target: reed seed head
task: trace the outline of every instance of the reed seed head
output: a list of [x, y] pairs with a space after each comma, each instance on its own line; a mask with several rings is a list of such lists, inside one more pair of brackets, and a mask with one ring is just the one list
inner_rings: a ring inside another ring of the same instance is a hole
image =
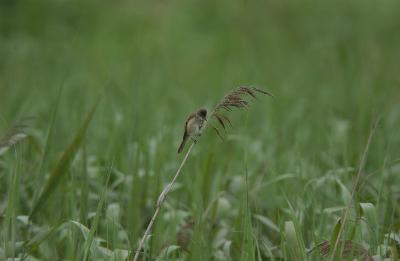
[[[231, 121], [227, 116], [223, 114], [223, 111], [229, 112], [236, 108], [239, 109], [248, 109], [253, 101], [257, 99], [257, 95], [261, 94], [270, 96], [275, 97], [271, 93], [254, 87], [242, 86], [233, 90], [226, 95], [224, 97], [217, 105], [214, 111], [211, 116], [215, 118], [225, 132], [228, 125], [232, 127]], [[217, 134], [218, 136], [222, 138], [220, 131], [215, 126], [211, 125], [213, 129]]]

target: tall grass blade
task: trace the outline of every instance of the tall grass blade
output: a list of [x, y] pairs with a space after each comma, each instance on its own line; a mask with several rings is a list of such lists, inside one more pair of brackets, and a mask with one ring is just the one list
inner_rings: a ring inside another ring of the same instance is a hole
[[99, 101], [98, 99], [94, 105], [88, 113], [84, 121], [81, 126], [78, 130], [73, 140], [64, 151], [62, 156], [53, 170], [44, 186], [40, 195], [30, 214], [30, 218], [34, 217], [37, 212], [43, 207], [45, 202], [56, 189], [65, 175], [70, 163], [74, 157], [78, 148], [79, 148], [97, 107]]
[[88, 177], [87, 168], [87, 153], [85, 143], [83, 146], [83, 151], [82, 172], [82, 177], [80, 187], [81, 192], [80, 199], [80, 222], [86, 225], [87, 217], [88, 213], [89, 191]]
[[379, 122], [380, 118], [376, 118], [372, 123], [369, 133], [367, 141], [359, 164], [358, 171], [353, 184], [353, 190], [352, 188], [351, 198], [347, 205], [342, 214], [341, 220], [342, 224], [339, 229], [337, 238], [334, 245], [333, 250], [330, 257], [330, 261], [334, 260], [337, 250], [339, 250], [339, 258], [343, 252], [343, 246], [339, 249], [338, 249], [345, 226], [348, 218], [349, 212], [354, 200], [355, 194], [358, 188], [362, 172], [366, 163], [370, 145], [374, 134]]
[[96, 214], [94, 218], [94, 221], [90, 230], [87, 240], [85, 241], [84, 248], [84, 256], [83, 261], [87, 260], [91, 247], [100, 219], [101, 213], [104, 203], [106, 196], [107, 189], [112, 169], [111, 165], [108, 170], [105, 184], [104, 189], [99, 202], [97, 206]]
[[16, 233], [17, 235], [16, 226], [16, 213], [18, 206], [19, 195], [18, 190], [19, 192], [20, 174], [20, 161], [19, 150], [15, 149], [15, 166], [12, 172], [10, 184], [10, 188], [8, 192], [7, 206], [5, 216], [5, 222], [6, 220], [5, 229], [6, 233], [5, 238], [5, 249], [8, 256], [14, 257], [15, 255]]
[[[62, 92], [62, 87], [60, 87], [56, 102], [51, 116], [50, 125], [49, 125], [47, 130], [45, 144], [42, 153], [42, 155], [38, 171], [36, 178], [37, 178], [36, 184], [42, 184], [44, 180], [45, 176], [43, 172], [43, 169], [47, 159], [50, 146], [50, 141], [53, 135], [53, 130], [55, 123], [56, 117], [58, 113], [58, 110]], [[33, 198], [33, 202], [36, 202], [37, 199], [40, 194], [40, 189], [36, 189]]]
[[377, 212], [375, 206], [371, 203], [360, 203], [361, 217], [363, 217], [365, 221], [367, 224], [369, 239], [370, 242], [374, 249], [379, 244], [377, 243], [378, 239], [378, 228], [379, 226], [377, 216]]
[[268, 217], [256, 214], [254, 214], [253, 217], [259, 221], [264, 225], [270, 229], [276, 232], [279, 232], [279, 227], [270, 219]]
[[26, 256], [31, 254], [39, 248], [40, 244], [46, 240], [56, 232], [58, 231], [58, 229], [65, 223], [61, 223], [49, 228], [51, 227], [41, 227], [40, 231], [32, 238], [28, 241], [26, 241], [24, 245], [25, 252]]
[[295, 227], [294, 223], [291, 221], [287, 221], [284, 226], [284, 230], [286, 242], [286, 248], [289, 255], [292, 259], [290, 260], [307, 260], [307, 256], [304, 248], [302, 240], [298, 234]]
[[[342, 223], [340, 218], [339, 218], [335, 225], [334, 229], [331, 236], [330, 243], [329, 245], [334, 245], [338, 238], [340, 229], [341, 229]], [[325, 252], [321, 251], [321, 254], [324, 256], [328, 254], [328, 252], [330, 252], [329, 254], [332, 254], [333, 248], [328, 248], [327, 251], [328, 249], [327, 253], [323, 253]]]

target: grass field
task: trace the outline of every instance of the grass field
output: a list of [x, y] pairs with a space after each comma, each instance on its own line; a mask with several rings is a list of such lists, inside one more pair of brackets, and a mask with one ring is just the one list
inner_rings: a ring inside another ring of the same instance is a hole
[[131, 260], [155, 208], [158, 196], [174, 175], [183, 157], [176, 152], [183, 133], [183, 124], [188, 114], [202, 106], [210, 109], [227, 93], [237, 86], [247, 85], [270, 91], [276, 97], [259, 96], [249, 110], [235, 110], [227, 114], [233, 123], [221, 140], [210, 128], [206, 129], [190, 155], [176, 184], [163, 206], [150, 238], [146, 241], [142, 260], [322, 260], [322, 255], [330, 257], [325, 260], [396, 260], [400, 255], [400, 4], [398, 0], [377, 1], [210, 1], [49, 1], [7, 1], [0, 2], [0, 260]]

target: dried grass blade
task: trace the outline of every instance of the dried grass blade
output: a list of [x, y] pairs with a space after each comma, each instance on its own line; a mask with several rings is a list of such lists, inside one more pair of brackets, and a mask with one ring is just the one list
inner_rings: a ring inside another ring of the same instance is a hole
[[213, 129], [222, 140], [224, 140], [219, 131], [217, 128], [211, 125], [211, 126]]
[[240, 108], [238, 109], [243, 108], [248, 109], [247, 106], [242, 103], [227, 103], [226, 105], [231, 107]]
[[247, 94], [251, 96], [255, 99], [257, 98], [254, 91], [251, 89], [247, 87], [241, 86], [243, 87], [239, 87], [240, 89], [241, 90]]
[[230, 111], [232, 111], [231, 107], [230, 109], [228, 105], [224, 104], [220, 104], [217, 108], [217, 110], [222, 109], [224, 109], [229, 112]]
[[216, 118], [217, 118], [218, 122], [220, 123], [224, 130], [226, 130], [225, 124], [222, 117], [221, 117], [216, 113], [212, 115]]
[[251, 88], [257, 92], [267, 95], [274, 98], [274, 95], [271, 93], [264, 90], [259, 89], [254, 87]]
[[226, 123], [227, 121], [230, 126], [231, 128], [233, 126], [230, 120], [227, 116], [220, 114], [218, 114], [219, 116], [220, 117], [226, 121]]
[[225, 100], [230, 101], [243, 101], [243, 100], [240, 96], [230, 95], [232, 96], [228, 96]]

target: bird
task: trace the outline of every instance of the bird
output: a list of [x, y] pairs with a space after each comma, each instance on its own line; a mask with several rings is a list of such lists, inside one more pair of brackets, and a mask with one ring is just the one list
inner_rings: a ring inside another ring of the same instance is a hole
[[203, 108], [199, 108], [196, 112], [190, 114], [186, 120], [184, 127], [184, 133], [182, 141], [178, 149], [178, 154], [181, 153], [188, 139], [188, 138], [192, 138], [194, 142], [196, 142], [201, 133], [201, 130], [207, 117], [207, 109]]

